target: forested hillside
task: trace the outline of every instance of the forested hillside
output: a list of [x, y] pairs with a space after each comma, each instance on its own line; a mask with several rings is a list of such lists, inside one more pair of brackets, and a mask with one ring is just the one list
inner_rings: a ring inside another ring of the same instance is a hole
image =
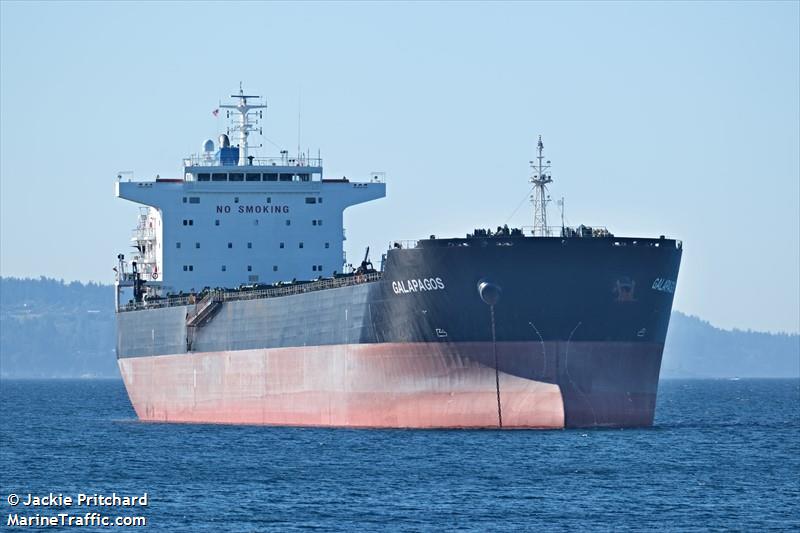
[[114, 351], [114, 319], [113, 288], [107, 285], [72, 283], [66, 284], [57, 280], [42, 278], [36, 280], [8, 278], [1, 278], [0, 283], [0, 377], [118, 377]]

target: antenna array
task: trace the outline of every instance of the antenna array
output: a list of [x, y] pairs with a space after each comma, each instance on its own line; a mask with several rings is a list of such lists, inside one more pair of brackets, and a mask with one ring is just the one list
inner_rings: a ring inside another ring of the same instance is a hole
[[551, 234], [547, 224], [547, 203], [551, 202], [547, 189], [547, 184], [552, 183], [552, 176], [549, 174], [550, 164], [549, 160], [544, 163], [543, 146], [541, 134], [538, 139], [537, 150], [538, 153], [536, 161], [530, 161], [533, 172], [530, 182], [534, 185], [531, 199], [534, 209], [534, 213], [533, 236], [550, 236]]
[[242, 88], [241, 82], [240, 87], [239, 94], [230, 96], [239, 100], [235, 105], [220, 105], [219, 107], [239, 113], [238, 122], [232, 127], [232, 131], [237, 132], [239, 139], [239, 165], [242, 166], [246, 165], [248, 160], [248, 135], [258, 124], [258, 119], [262, 118], [262, 111], [256, 111], [267, 107], [266, 104], [252, 104], [247, 102], [247, 99], [257, 99], [261, 97], [250, 95], [245, 95]]

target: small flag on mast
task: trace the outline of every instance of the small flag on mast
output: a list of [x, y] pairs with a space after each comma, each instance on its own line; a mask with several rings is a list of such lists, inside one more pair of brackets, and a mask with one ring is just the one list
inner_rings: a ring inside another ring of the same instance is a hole
[[212, 115], [216, 117], [217, 117], [219, 113], [219, 109], [216, 109], [212, 111]]

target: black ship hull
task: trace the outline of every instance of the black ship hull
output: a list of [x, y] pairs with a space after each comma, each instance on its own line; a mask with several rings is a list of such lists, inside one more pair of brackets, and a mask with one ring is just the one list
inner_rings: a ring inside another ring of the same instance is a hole
[[[421, 241], [416, 248], [389, 250], [381, 279], [287, 296], [224, 300], [203, 323], [192, 324], [198, 305], [162, 307], [118, 313], [118, 355], [123, 376], [137, 414], [145, 420], [380, 427], [493, 427], [502, 419], [505, 427], [627, 427], [652, 425], [661, 359], [681, 256], [680, 243], [665, 239], [488, 237]], [[482, 299], [477, 286], [483, 282], [499, 288], [500, 296], [492, 308]]]

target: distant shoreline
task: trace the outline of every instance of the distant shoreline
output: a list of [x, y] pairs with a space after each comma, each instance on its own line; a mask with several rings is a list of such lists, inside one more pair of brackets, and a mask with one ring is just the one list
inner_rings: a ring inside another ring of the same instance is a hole
[[[0, 380], [29, 379], [120, 380], [115, 353], [115, 324], [113, 286], [93, 283], [65, 282], [49, 278], [27, 279], [0, 277]], [[721, 329], [697, 317], [674, 311], [671, 316], [661, 367], [660, 380], [681, 379], [753, 379], [800, 378], [800, 335], [794, 334]]]

